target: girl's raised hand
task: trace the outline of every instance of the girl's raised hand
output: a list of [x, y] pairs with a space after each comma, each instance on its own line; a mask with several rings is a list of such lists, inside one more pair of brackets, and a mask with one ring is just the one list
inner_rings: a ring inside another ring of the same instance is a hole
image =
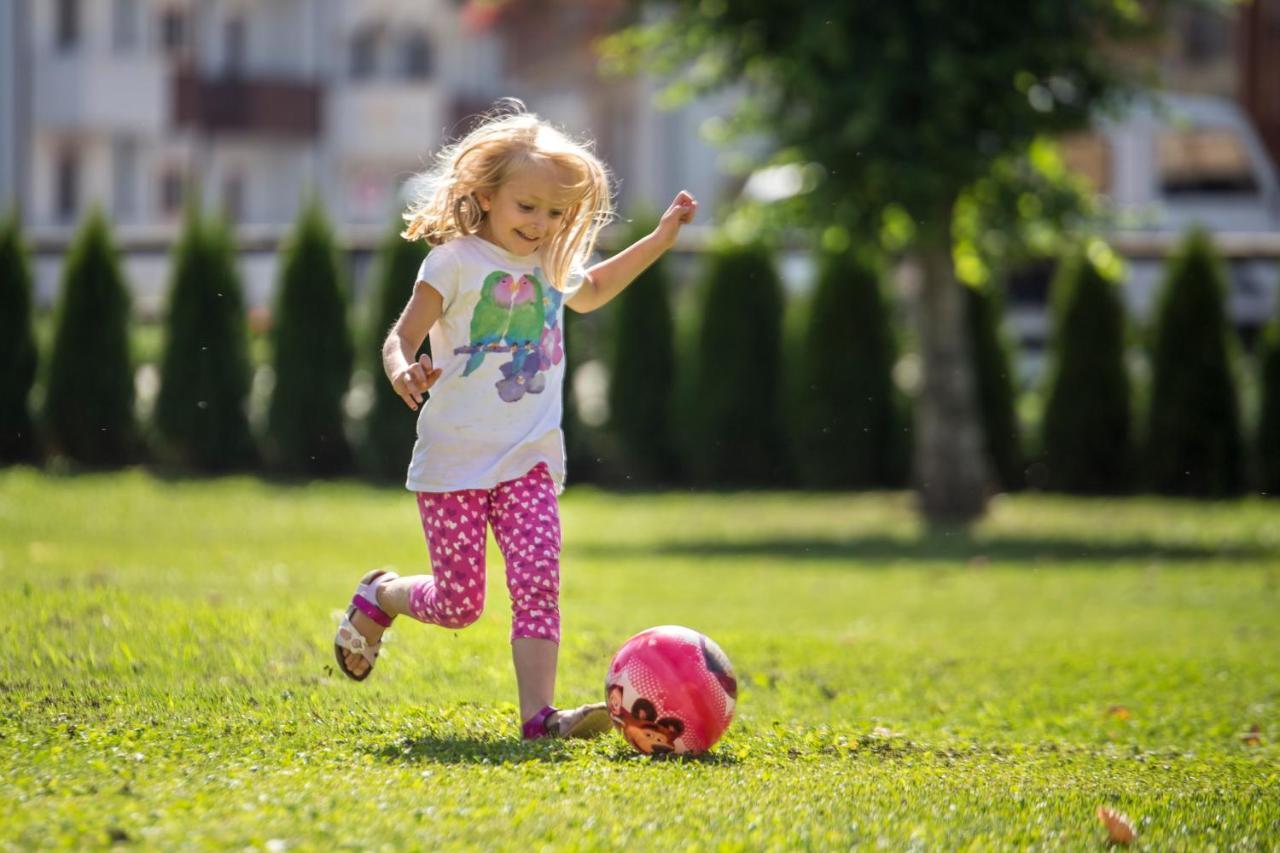
[[433, 369], [431, 359], [423, 353], [416, 362], [395, 376], [392, 382], [394, 390], [412, 410], [416, 411], [423, 400], [422, 395], [430, 389], [440, 377], [442, 370], [438, 368]]
[[688, 191], [682, 190], [676, 196], [666, 211], [662, 216], [657, 227], [656, 232], [668, 246], [674, 244], [677, 235], [681, 226], [692, 221], [696, 213], [698, 205], [697, 201]]

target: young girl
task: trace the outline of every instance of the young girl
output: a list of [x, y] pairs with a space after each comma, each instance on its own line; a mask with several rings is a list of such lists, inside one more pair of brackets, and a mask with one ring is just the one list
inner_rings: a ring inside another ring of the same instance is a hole
[[[653, 232], [608, 260], [583, 269], [613, 209], [605, 169], [589, 150], [518, 107], [517, 112], [491, 115], [463, 139], [443, 150], [406, 213], [405, 239], [423, 239], [435, 247], [421, 265], [411, 298], [383, 345], [384, 370], [394, 389], [418, 416], [418, 436], [408, 471], [407, 488], [415, 492], [434, 574], [405, 577], [379, 570], [362, 577], [334, 643], [342, 672], [359, 681], [370, 675], [384, 631], [399, 614], [454, 630], [476, 621], [484, 607], [486, 526], [491, 526], [503, 555], [513, 613], [511, 644], [525, 738], [585, 736], [606, 730], [611, 722], [604, 702], [563, 711], [552, 706], [560, 631], [558, 602], [561, 535], [557, 501], [566, 474], [562, 432], [563, 305], [585, 313], [605, 305], [672, 246], [682, 225], [691, 221], [698, 205], [688, 192], [679, 192]], [[434, 359], [414, 356], [428, 332]]]

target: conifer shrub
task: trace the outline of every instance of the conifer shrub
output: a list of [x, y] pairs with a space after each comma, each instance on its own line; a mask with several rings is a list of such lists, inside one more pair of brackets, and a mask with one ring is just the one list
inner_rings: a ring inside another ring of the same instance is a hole
[[[666, 262], [659, 258], [609, 305], [609, 424], [620, 448], [621, 466], [635, 482], [670, 482], [677, 479], [677, 460], [672, 433], [673, 390], [675, 378], [674, 330], [669, 278]], [[648, 234], [653, 228], [637, 223], [624, 243], [628, 245]]]
[[1258, 457], [1258, 487], [1269, 496], [1280, 496], [1280, 288], [1278, 291], [1276, 314], [1264, 333], [1260, 355], [1260, 387], [1261, 405], [1256, 442]]
[[28, 250], [22, 238], [19, 220], [15, 213], [0, 221], [0, 465], [37, 461], [41, 452], [30, 405], [30, 393], [34, 383], [38, 358], [33, 326], [31, 265]]
[[1063, 260], [1051, 286], [1051, 334], [1046, 403], [1042, 423], [1042, 458], [1046, 467], [1045, 484], [1049, 489], [1084, 494], [1120, 493], [1131, 489], [1134, 469], [1130, 383], [1125, 363], [1125, 313], [1115, 285], [1082, 250]]
[[71, 245], [64, 264], [43, 414], [50, 451], [87, 467], [110, 467], [137, 461], [139, 448], [135, 406], [134, 374], [129, 347], [130, 298], [106, 219], [96, 209], [85, 219]]
[[[373, 287], [366, 328], [361, 338], [361, 349], [357, 362], [372, 375], [373, 400], [364, 421], [359, 448], [361, 467], [372, 478], [385, 481], [399, 481], [404, 479], [416, 437], [417, 412], [409, 408], [387, 379], [383, 368], [381, 346], [412, 295], [418, 270], [430, 247], [424, 242], [410, 242], [401, 237], [398, 226], [385, 237], [372, 272]], [[414, 358], [421, 354], [430, 355], [429, 341], [425, 338]]]
[[1198, 229], [1190, 232], [1167, 267], [1155, 314], [1151, 399], [1145, 459], [1149, 486], [1164, 494], [1216, 497], [1239, 493], [1243, 487], [1243, 445], [1234, 364], [1237, 343], [1225, 313], [1226, 273], [1207, 233]]
[[188, 207], [183, 232], [173, 252], [159, 390], [153, 415], [159, 456], [187, 468], [211, 473], [251, 467], [256, 454], [247, 414], [247, 401], [251, 383], [246, 314], [233, 240], [223, 221], [203, 219], [195, 203]]
[[902, 418], [892, 377], [896, 349], [879, 269], [854, 249], [837, 253], [824, 251], [817, 256], [817, 282], [801, 338], [793, 413], [794, 454], [804, 485], [820, 488], [881, 488], [898, 484]]
[[780, 364], [783, 294], [770, 252], [760, 243], [727, 245], [709, 251], [701, 301], [695, 363], [690, 367], [696, 374], [689, 418], [692, 434], [690, 468], [703, 483], [716, 486], [763, 486], [784, 483], [788, 477], [781, 414]]
[[1025, 485], [1022, 445], [1016, 410], [1016, 391], [1013, 373], [1011, 348], [1003, 334], [1003, 294], [999, 287], [989, 284], [965, 287], [967, 319], [978, 402], [988, 460], [992, 472], [1004, 490], [1019, 490]]
[[351, 454], [344, 427], [344, 399], [351, 377], [353, 354], [345, 277], [328, 223], [319, 205], [313, 201], [304, 208], [283, 251], [272, 330], [274, 385], [268, 407], [266, 446], [271, 464], [282, 473], [297, 475], [333, 475], [350, 470]]

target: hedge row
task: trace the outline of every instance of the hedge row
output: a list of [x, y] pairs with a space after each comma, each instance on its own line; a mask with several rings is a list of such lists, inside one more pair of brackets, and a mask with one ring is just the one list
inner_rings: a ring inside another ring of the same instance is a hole
[[[13, 217], [0, 228], [0, 461], [35, 462], [50, 453], [85, 467], [115, 466], [149, 458], [191, 471], [243, 470], [259, 466], [290, 475], [323, 476], [358, 470], [378, 480], [400, 480], [413, 442], [414, 418], [382, 380], [378, 344], [407, 300], [423, 250], [390, 234], [379, 252], [366, 328], [352, 333], [348, 287], [329, 227], [317, 205], [310, 205], [284, 248], [271, 337], [271, 387], [263, 433], [255, 438], [247, 418], [251, 372], [244, 306], [226, 226], [190, 210], [174, 254], [159, 387], [150, 424], [136, 423], [127, 291], [105, 219], [90, 215], [68, 252], [39, 415], [28, 404], [36, 373], [29, 259]], [[600, 314], [570, 318], [565, 331], [572, 369], [593, 358], [608, 365], [607, 424], [584, 425], [572, 394], [566, 402], [566, 429], [575, 480], [661, 485], [893, 488], [909, 484], [910, 406], [894, 374], [905, 365], [884, 269], [873, 254], [852, 250], [818, 255], [815, 287], [796, 322], [783, 322], [788, 302], [767, 248], [726, 244], [710, 251], [694, 294], [696, 311], [675, 312], [665, 258]], [[1070, 492], [1115, 493], [1145, 489], [1172, 494], [1215, 496], [1280, 489], [1280, 312], [1263, 337], [1259, 355], [1261, 393], [1251, 451], [1240, 416], [1238, 347], [1224, 312], [1225, 276], [1207, 235], [1194, 232], [1168, 266], [1152, 328], [1150, 403], [1135, 404], [1127, 355], [1133, 348], [1117, 286], [1085, 251], [1064, 260], [1052, 287], [1050, 354], [1039, 433], [1026, 440], [1020, 429], [1010, 347], [1003, 337], [1000, 288], [971, 288], [967, 302], [980, 407], [995, 486], [1017, 490], [1034, 471], [1034, 485]], [[343, 408], [356, 368], [374, 379], [366, 413], [353, 425]]]

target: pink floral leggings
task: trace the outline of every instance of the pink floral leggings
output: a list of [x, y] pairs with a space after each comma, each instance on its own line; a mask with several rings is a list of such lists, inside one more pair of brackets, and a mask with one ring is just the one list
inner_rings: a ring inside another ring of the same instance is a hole
[[487, 525], [491, 525], [506, 563], [506, 576], [513, 612], [511, 638], [561, 639], [558, 601], [561, 534], [555, 485], [544, 462], [523, 476], [488, 489], [474, 489], [440, 493], [416, 493], [434, 573], [410, 591], [410, 613], [415, 619], [455, 630], [468, 626], [481, 615], [485, 602]]

